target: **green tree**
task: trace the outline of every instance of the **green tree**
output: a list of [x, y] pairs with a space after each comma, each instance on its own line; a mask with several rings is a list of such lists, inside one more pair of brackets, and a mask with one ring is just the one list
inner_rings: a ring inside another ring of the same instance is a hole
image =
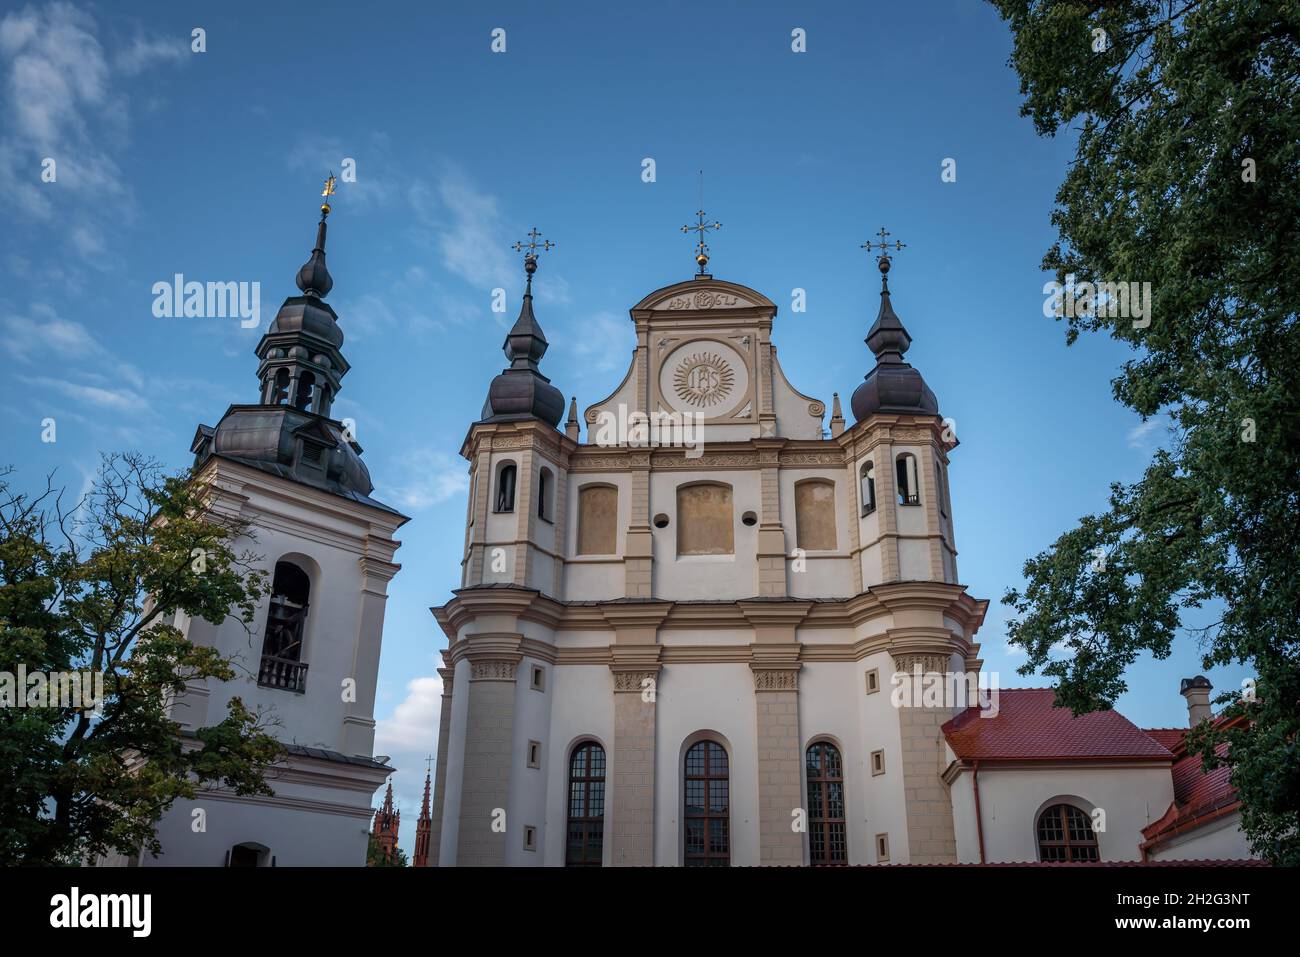
[[[0, 716], [0, 864], [76, 864], [109, 852], [160, 851], [153, 826], [177, 798], [193, 798], [206, 787], [225, 786], [240, 794], [271, 794], [262, 776], [282, 748], [265, 730], [265, 719], [234, 697], [223, 720], [183, 740], [166, 704], [195, 679], [229, 680], [236, 675], [235, 664], [209, 647], [194, 646], [174, 624], [178, 613], [219, 624], [232, 614], [248, 624], [265, 589], [265, 573], [253, 567], [255, 556], [233, 550], [247, 526], [207, 509], [207, 488], [185, 476], [166, 477], [155, 464], [134, 455], [106, 456], [87, 499], [68, 509], [48, 479], [41, 494], [26, 494], [11, 488], [11, 470], [0, 471], [0, 676], [8, 675], [17, 700], [3, 700]], [[25, 690], [12, 685], [21, 665], [30, 673], [83, 672], [102, 675], [102, 698], [94, 709], [65, 701], [29, 707]]]
[[409, 866], [408, 858], [404, 850], [399, 846], [395, 845], [393, 859], [389, 860], [383, 854], [379, 843], [372, 833], [369, 838], [367, 852], [367, 867], [405, 867]]
[[1219, 698], [1227, 714], [1249, 716], [1249, 728], [1226, 732], [1202, 725], [1193, 741], [1211, 767], [1218, 742], [1228, 741], [1232, 782], [1242, 795], [1244, 828], [1255, 851], [1279, 863], [1300, 864], [1300, 576], [1295, 569], [1300, 550], [1300, 331], [1297, 326], [1300, 195], [1300, 5], [1279, 0], [991, 0], [1011, 27], [1025, 114], [1043, 136], [1069, 129], [1077, 136], [1077, 153], [1057, 194], [1052, 220], [1060, 236], [1043, 261], [1061, 282], [1143, 281], [1152, 283], [1151, 316], [1137, 320], [1104, 310], [1068, 317], [1067, 344], [1084, 332], [1105, 333], [1135, 350], [1112, 384], [1115, 398], [1141, 415], [1169, 420], [1170, 438], [1136, 483], [1112, 485], [1108, 510], [1088, 516], [1025, 565], [1026, 584], [1003, 598], [1015, 611], [1008, 638], [1029, 653], [1022, 674], [1040, 670], [1057, 679], [1058, 700], [1078, 712], [1110, 707], [1125, 687], [1124, 671], [1143, 651], [1164, 659], [1189, 618], [1214, 622], [1184, 629], [1198, 640], [1205, 667], [1243, 662], [1256, 674], [1256, 701], [1236, 692]]

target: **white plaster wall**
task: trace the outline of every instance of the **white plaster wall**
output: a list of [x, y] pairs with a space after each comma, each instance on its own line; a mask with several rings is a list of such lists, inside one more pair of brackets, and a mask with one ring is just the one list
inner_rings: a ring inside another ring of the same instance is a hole
[[[900, 575], [902, 581], [925, 581], [931, 579], [929, 542], [917, 539], [898, 539]], [[900, 507], [900, 511], [917, 511], [917, 509]]]
[[[276, 797], [239, 798], [223, 794], [203, 794], [196, 801], [178, 800], [158, 824], [157, 833], [163, 849], [158, 859], [143, 853], [140, 866], [224, 866], [227, 852], [236, 844], [251, 842], [267, 846], [277, 866], [364, 866], [371, 815], [370, 804], [371, 794], [319, 784], [289, 783], [268, 778]], [[206, 815], [204, 832], [193, 831], [193, 810], [202, 809]], [[302, 806], [308, 801], [315, 807]]]
[[962, 774], [955, 780], [950, 788], [950, 794], [952, 802], [957, 853], [958, 863], [979, 863], [979, 848], [972, 780], [971, 774]]
[[1258, 856], [1251, 853], [1246, 836], [1241, 827], [1239, 813], [1233, 813], [1185, 835], [1179, 837], [1153, 850], [1149, 856], [1151, 860], [1200, 860], [1207, 859], [1230, 860], [1252, 859]]
[[[507, 804], [507, 837], [505, 864], [509, 866], [541, 866], [544, 862], [547, 791], [546, 769], [550, 758], [548, 745], [551, 707], [555, 694], [553, 679], [558, 670], [540, 660], [525, 656], [518, 665], [515, 686], [513, 741], [509, 794]], [[530, 739], [541, 742], [541, 768], [528, 768], [527, 752]], [[528, 825], [537, 827], [537, 850], [524, 850], [524, 827]], [[534, 665], [542, 667], [544, 672], [543, 691], [531, 688], [531, 672]]]
[[[844, 769], [846, 796], [846, 822], [850, 865], [875, 863], [874, 834], [897, 831], [900, 837], [905, 835], [901, 784], [888, 774], [872, 778], [868, 764], [869, 752], [883, 746], [887, 753], [887, 768], [891, 773], [890, 750], [901, 747], [896, 711], [888, 706], [887, 684], [882, 683], [882, 690], [869, 696], [865, 693], [865, 674], [869, 667], [883, 667], [874, 657], [860, 662], [807, 662], [800, 671], [799, 716], [802, 750], [817, 739], [830, 739], [840, 748]], [[801, 754], [801, 793], [806, 801], [807, 783]], [[899, 838], [891, 834], [891, 856], [895, 856]], [[807, 842], [805, 838], [805, 862], [807, 858]]]
[[468, 699], [470, 672], [470, 663], [466, 658], [456, 663], [453, 678], [453, 692], [450, 704], [451, 712], [445, 780], [443, 819], [439, 856], [440, 866], [455, 866], [458, 842], [458, 834], [464, 767], [464, 747], [468, 713]]
[[543, 761], [543, 770], [548, 796], [545, 821], [544, 862], [547, 866], [564, 866], [568, 804], [568, 764], [573, 749], [581, 740], [594, 739], [604, 748], [606, 756], [605, 821], [603, 850], [605, 867], [611, 864], [613, 790], [615, 766], [613, 745], [614, 741], [613, 678], [607, 665], [575, 665], [552, 669], [554, 696], [550, 712], [550, 724]]
[[[311, 529], [307, 522], [318, 526], [322, 519], [302, 505], [277, 499], [272, 502], [253, 493], [244, 513], [257, 524], [256, 541], [243, 538], [234, 547], [236, 551], [249, 550], [264, 557], [258, 566], [267, 572], [269, 586], [278, 559], [303, 554], [311, 561], [299, 563], [312, 579], [302, 660], [308, 664], [306, 692], [302, 693], [258, 686], [257, 681], [270, 597], [259, 604], [249, 633], [238, 619], [230, 618], [195, 639], [212, 641], [222, 653], [236, 657], [238, 674], [229, 682], [208, 681], [209, 696], [206, 715], [194, 709], [197, 701], [191, 697], [178, 702], [175, 717], [190, 726], [215, 724], [225, 717], [231, 697], [240, 696], [248, 707], [270, 709], [281, 724], [273, 733], [281, 741], [342, 751], [342, 721], [346, 710], [341, 691], [343, 679], [353, 677], [354, 654], [360, 628], [361, 578], [357, 552], [343, 544], [348, 535], [363, 539], [369, 527], [364, 523], [336, 521], [328, 533]], [[381, 635], [372, 635], [363, 640], [379, 642]], [[301, 517], [305, 525], [295, 527], [293, 519]], [[267, 521], [266, 514], [276, 514], [274, 521]]]
[[[772, 347], [773, 407], [777, 417], [777, 434], [782, 437], [820, 439], [823, 432], [823, 417], [810, 414], [809, 408], [812, 400], [797, 393], [786, 378], [777, 359], [776, 348]], [[823, 403], [824, 409], [829, 404]]]
[[683, 741], [698, 731], [708, 730], [720, 734], [729, 751], [731, 818], [731, 863], [736, 866], [759, 865], [759, 842], [757, 784], [758, 777], [755, 708], [752, 673], [747, 664], [713, 664], [667, 665], [661, 671], [657, 702], [655, 864], [675, 866], [682, 864]]
[[805, 555], [806, 569], [801, 573], [795, 571], [793, 562], [787, 562], [790, 594], [794, 597], [811, 598], [847, 598], [856, 594], [850, 551], [851, 543], [850, 517], [845, 507], [846, 496], [856, 500], [856, 494], [843, 468], [833, 469], [782, 469], [779, 474], [779, 490], [782, 520], [785, 532], [787, 557], [793, 553], [798, 541], [795, 484], [810, 478], [831, 480], [835, 488], [834, 512], [836, 527], [836, 548], [832, 550], [807, 551]]
[[1173, 799], [1171, 774], [1167, 766], [1101, 767], [1074, 766], [1021, 769], [980, 768], [979, 785], [987, 862], [1017, 862], [1038, 860], [1035, 826], [1038, 812], [1049, 803], [1074, 803], [1087, 813], [1098, 806], [1106, 812], [1105, 830], [1097, 835], [1101, 860], [1134, 860], [1140, 858], [1141, 828], [1162, 816]]
[[[860, 756], [862, 761], [861, 776], [867, 800], [866, 821], [867, 856], [863, 863], [877, 863], [874, 841], [875, 833], [886, 833], [889, 837], [890, 864], [908, 862], [904, 777], [902, 773], [902, 745], [898, 711], [892, 703], [890, 678], [895, 670], [892, 659], [886, 652], [877, 652], [855, 663], [859, 720], [862, 731]], [[870, 752], [884, 749], [886, 773], [872, 776], [868, 763]], [[866, 694], [866, 672], [872, 669], [878, 670], [880, 691]]]
[[[757, 557], [758, 525], [745, 526], [740, 519], [747, 510], [761, 515], [760, 477], [757, 471], [721, 471], [687, 472], [668, 471], [652, 473], [650, 479], [650, 517], [662, 513], [668, 516], [670, 524], [664, 529], [652, 528], [654, 553], [654, 593], [656, 597], [677, 600], [724, 600], [753, 597], [757, 592]], [[734, 551], [732, 555], [677, 556], [677, 490], [680, 485], [697, 484], [701, 482], [715, 482], [732, 486]]]

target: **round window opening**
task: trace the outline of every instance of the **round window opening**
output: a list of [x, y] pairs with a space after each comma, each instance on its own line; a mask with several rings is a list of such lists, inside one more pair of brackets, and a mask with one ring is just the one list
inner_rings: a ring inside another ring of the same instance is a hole
[[669, 520], [667, 515], [663, 513], [659, 513], [654, 517], [653, 521], [654, 527], [661, 529], [666, 528], [669, 524]]
[[751, 511], [746, 511], [742, 517], [742, 523], [747, 526], [754, 526], [757, 522], [757, 516], [755, 512]]

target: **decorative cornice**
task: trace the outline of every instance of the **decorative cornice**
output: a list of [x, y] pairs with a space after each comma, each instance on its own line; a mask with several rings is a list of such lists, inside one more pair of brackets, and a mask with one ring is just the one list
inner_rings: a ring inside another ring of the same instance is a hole
[[[614, 681], [614, 693], [641, 693], [649, 687], [653, 688], [658, 679], [659, 668], [621, 668], [611, 665]], [[646, 681], [651, 683], [648, 687]]]

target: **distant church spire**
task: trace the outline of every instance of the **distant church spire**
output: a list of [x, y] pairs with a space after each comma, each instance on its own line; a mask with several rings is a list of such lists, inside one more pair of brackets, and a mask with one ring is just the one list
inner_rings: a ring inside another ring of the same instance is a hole
[[877, 263], [882, 279], [881, 300], [878, 315], [865, 340], [876, 359], [876, 365], [852, 394], [851, 405], [856, 420], [860, 421], [877, 412], [929, 415], [939, 414], [937, 399], [919, 373], [902, 359], [913, 341], [893, 308], [887, 278], [893, 261], [888, 250], [898, 251], [906, 247], [902, 242], [888, 242], [886, 238], [891, 234], [882, 227], [878, 234], [880, 241], [863, 243], [860, 248], [878, 252]]
[[395, 859], [400, 821], [400, 810], [394, 810], [392, 783], [390, 778], [387, 788], [384, 802], [380, 809], [375, 812], [371, 835], [377, 842], [380, 854], [386, 862], [393, 863]]
[[420, 813], [417, 820], [415, 844], [412, 866], [417, 867], [427, 867], [430, 850], [431, 822], [430, 803], [431, 771], [432, 755], [426, 761], [426, 778], [423, 799]]
[[534, 227], [529, 233], [529, 242], [518, 241], [511, 247], [518, 251], [527, 250], [524, 257], [526, 285], [518, 318], [508, 333], [502, 348], [511, 365], [493, 380], [481, 416], [482, 421], [499, 421], [534, 417], [556, 428], [564, 412], [563, 396], [540, 371], [539, 362], [550, 346], [534, 314], [531, 281], [538, 267], [538, 250], [548, 251], [556, 246], [548, 240], [538, 243], [541, 234]]

